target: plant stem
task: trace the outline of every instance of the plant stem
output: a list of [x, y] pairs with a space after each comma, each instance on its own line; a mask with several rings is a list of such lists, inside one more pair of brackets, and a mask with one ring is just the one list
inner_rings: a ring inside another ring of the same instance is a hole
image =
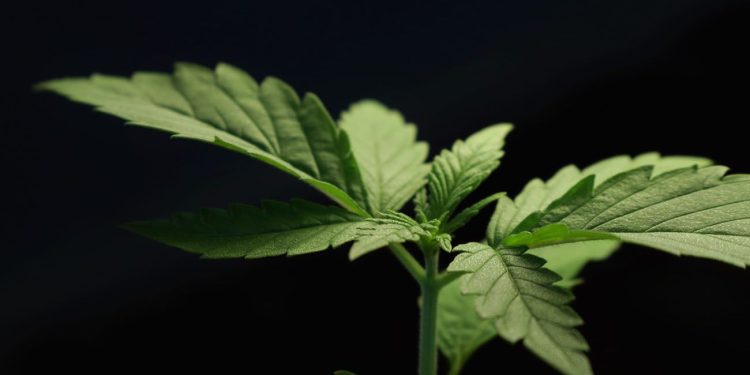
[[389, 245], [389, 247], [392, 253], [406, 269], [414, 278], [418, 283], [422, 284], [425, 277], [425, 271], [422, 267], [414, 258], [404, 246], [398, 243], [393, 243]]
[[460, 359], [458, 359], [451, 363], [451, 366], [449, 370], [448, 375], [460, 375], [460, 373], [463, 367], [464, 361]]
[[422, 295], [420, 322], [419, 365], [419, 375], [437, 375], [437, 310], [438, 294], [440, 289], [440, 285], [438, 281], [438, 267], [439, 249], [435, 248], [424, 249], [425, 264], [424, 273], [424, 277], [420, 283]]
[[457, 279], [462, 276], [463, 276], [463, 273], [453, 272], [447, 272], [440, 274], [437, 281], [439, 286], [441, 288]]

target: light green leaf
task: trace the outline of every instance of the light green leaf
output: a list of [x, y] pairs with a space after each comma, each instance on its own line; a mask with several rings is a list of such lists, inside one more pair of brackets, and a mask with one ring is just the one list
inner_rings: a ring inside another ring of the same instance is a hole
[[491, 320], [481, 319], [474, 309], [475, 296], [463, 296], [460, 291], [460, 282], [456, 280], [446, 285], [441, 289], [438, 301], [437, 322], [437, 333], [438, 345], [441, 351], [450, 363], [450, 374], [458, 374], [465, 364], [477, 349], [497, 335]]
[[420, 189], [415, 195], [413, 201], [415, 213], [415, 217], [421, 222], [427, 222], [430, 220], [427, 216], [428, 212], [428, 206], [427, 189]]
[[447, 223], [443, 229], [444, 232], [451, 233], [465, 225], [483, 209], [490, 204], [505, 196], [505, 192], [501, 193], [497, 193], [487, 197], [466, 208], [456, 215]]
[[531, 180], [514, 200], [507, 197], [501, 197], [498, 202], [494, 213], [487, 228], [487, 240], [489, 245], [493, 247], [500, 245], [503, 239], [514, 232], [523, 219], [534, 213], [545, 208], [549, 203], [563, 194], [573, 185], [582, 178], [582, 173], [576, 166], [567, 166], [559, 171], [547, 182], [537, 179]]
[[581, 230], [571, 230], [566, 225], [559, 223], [553, 223], [542, 227], [532, 232], [526, 231], [506, 237], [503, 241], [503, 246], [508, 247], [525, 247], [530, 249], [548, 246], [565, 243], [598, 240], [617, 240], [617, 237], [606, 233]]
[[38, 85], [39, 89], [52, 91], [75, 101], [93, 105], [99, 111], [125, 119], [128, 123], [173, 133], [175, 138], [185, 138], [212, 143], [246, 154], [280, 169], [313, 186], [352, 212], [365, 217], [368, 201], [360, 173], [345, 132], [337, 127], [318, 97], [309, 92], [301, 100], [293, 89], [279, 79], [268, 77], [260, 85], [245, 72], [227, 64], [218, 64], [214, 70], [190, 63], [176, 64], [174, 74], [139, 72], [128, 78], [95, 74], [87, 78], [66, 78], [49, 81]]
[[523, 246], [530, 250], [526, 253], [538, 256], [546, 260], [545, 267], [560, 275], [563, 279], [556, 284], [565, 287], [573, 287], [582, 281], [576, 277], [587, 262], [606, 259], [618, 248], [620, 243], [617, 237], [607, 233], [581, 230], [571, 230], [561, 223], [553, 223], [531, 232], [526, 231], [506, 237], [503, 241], [503, 246], [510, 247]]
[[535, 212], [543, 210], [586, 176], [594, 175], [597, 186], [614, 175], [642, 166], [649, 165], [654, 165], [654, 174], [658, 175], [668, 171], [693, 166], [706, 166], [711, 164], [710, 160], [705, 158], [688, 156], [662, 156], [657, 153], [651, 152], [632, 157], [622, 155], [603, 160], [581, 170], [573, 165], [565, 166], [546, 182], [538, 178], [531, 180], [514, 200], [506, 199], [501, 199], [488, 227], [487, 238], [491, 246], [497, 245], [504, 237], [519, 231], [518, 226], [522, 221]]
[[606, 259], [610, 256], [620, 247], [620, 240], [593, 240], [586, 241], [563, 243], [529, 249], [527, 253], [544, 259], [547, 261], [544, 266], [564, 278], [555, 284], [562, 287], [570, 288], [583, 282], [578, 276], [587, 263]]
[[512, 343], [522, 340], [525, 346], [542, 359], [561, 372], [567, 374], [592, 374], [591, 367], [584, 353], [588, 348], [588, 344], [575, 327], [582, 324], [582, 320], [568, 305], [574, 297], [566, 290], [554, 285], [560, 278], [556, 273], [542, 267], [544, 260], [540, 258], [524, 253], [525, 249], [511, 249], [502, 247], [494, 249], [483, 243], [470, 243], [458, 246], [454, 249], [461, 252], [448, 267], [448, 272], [462, 272], [467, 274], [461, 277], [461, 290], [463, 294], [476, 295], [475, 308], [481, 318], [492, 319], [499, 335]]
[[645, 166], [613, 176], [595, 188], [592, 178], [584, 178], [560, 199], [552, 203], [543, 213], [527, 219], [529, 225], [534, 229], [553, 223], [561, 223], [572, 229], [577, 229], [610, 233], [625, 241], [652, 247], [678, 255], [686, 255], [713, 259], [744, 267], [750, 262], [750, 175], [725, 175], [727, 168], [722, 166], [692, 167], [675, 170], [653, 177], [653, 167]]
[[198, 253], [207, 258], [257, 258], [280, 255], [296, 255], [324, 250], [330, 247], [337, 247], [356, 238], [357, 227], [363, 223], [361, 218], [338, 207], [326, 206], [300, 200], [293, 200], [289, 203], [273, 201], [264, 201], [260, 207], [239, 204], [230, 206], [228, 210], [220, 209], [205, 209], [197, 213], [179, 213], [168, 219], [135, 222], [126, 224], [125, 228], [162, 243], [191, 252]]
[[[556, 285], [571, 287], [580, 283], [578, 275], [588, 262], [604, 260], [616, 251], [620, 244], [620, 240], [596, 240], [592, 241], [562, 243], [530, 249], [527, 253], [541, 257], [547, 261], [545, 267], [560, 275], [563, 279]], [[504, 241], [495, 238], [502, 235], [502, 230], [497, 230], [499, 221], [513, 216], [518, 208], [513, 201], [506, 197], [501, 197], [489, 226], [487, 235], [488, 243], [498, 246]]]
[[[651, 163], [655, 169], [655, 173], [662, 174], [667, 171], [696, 165], [703, 166], [710, 164], [710, 160], [698, 157], [680, 156], [661, 156], [657, 153], [646, 153], [634, 157], [618, 156], [603, 160], [582, 170], [572, 165], [563, 168], [546, 182], [539, 179], [531, 180], [514, 200], [504, 197], [499, 200], [487, 230], [487, 241], [492, 246], [498, 246], [504, 238], [520, 230], [519, 226], [523, 220], [546, 208], [549, 204], [558, 199], [585, 176], [595, 175], [594, 184], [598, 185], [613, 175]], [[619, 247], [618, 241], [591, 241], [584, 243], [561, 244], [533, 249], [529, 253], [540, 256], [549, 262], [544, 266], [561, 275], [564, 279], [558, 285], [571, 286], [580, 282], [577, 275], [589, 261], [599, 261], [605, 259]]]
[[434, 239], [438, 244], [440, 248], [448, 252], [452, 251], [452, 236], [449, 234], [445, 233], [441, 233], [435, 236], [434, 235]]
[[463, 199], [473, 191], [488, 177], [491, 172], [499, 166], [499, 161], [503, 154], [502, 149], [505, 137], [512, 128], [510, 124], [502, 124], [488, 127], [472, 135], [464, 141], [456, 141], [450, 150], [443, 150], [434, 160], [428, 179], [429, 194], [426, 207], [417, 207], [431, 218], [440, 218], [445, 215], [450, 215]]
[[352, 261], [370, 252], [386, 246], [391, 243], [402, 243], [408, 241], [417, 241], [423, 236], [430, 236], [430, 230], [437, 229], [435, 225], [431, 224], [420, 224], [405, 214], [393, 211], [389, 211], [381, 214], [379, 218], [370, 218], [363, 222], [358, 226], [357, 237], [357, 241], [353, 244], [349, 253], [349, 257]]
[[372, 214], [392, 210], [398, 210], [427, 182], [426, 177], [430, 170], [430, 165], [425, 163], [428, 153], [428, 145], [424, 142], [416, 142], [417, 128], [412, 124], [407, 124], [400, 113], [372, 100], [365, 100], [353, 104], [341, 117], [339, 124], [349, 135], [353, 152], [359, 164], [366, 190]]

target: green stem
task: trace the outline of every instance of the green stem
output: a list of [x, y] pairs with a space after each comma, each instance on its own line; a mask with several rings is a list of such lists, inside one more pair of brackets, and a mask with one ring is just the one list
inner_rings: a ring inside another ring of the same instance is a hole
[[437, 310], [438, 294], [440, 289], [440, 285], [438, 281], [438, 267], [439, 249], [434, 248], [430, 249], [424, 249], [425, 261], [424, 278], [420, 284], [422, 295], [420, 322], [419, 365], [419, 375], [437, 375]]
[[443, 287], [455, 280], [464, 275], [463, 273], [455, 272], [445, 272], [441, 274], [440, 274], [437, 281], [441, 289]]
[[449, 370], [448, 375], [460, 375], [460, 373], [463, 367], [463, 360], [459, 359], [456, 359], [455, 361], [451, 363], [451, 366]]
[[406, 269], [414, 278], [420, 285], [425, 277], [425, 271], [422, 267], [414, 258], [404, 246], [398, 243], [393, 243], [389, 245], [389, 247], [392, 253]]

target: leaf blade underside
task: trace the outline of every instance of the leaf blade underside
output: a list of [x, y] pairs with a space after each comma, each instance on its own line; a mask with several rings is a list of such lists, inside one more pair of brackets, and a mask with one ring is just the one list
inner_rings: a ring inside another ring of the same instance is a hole
[[339, 207], [321, 205], [301, 200], [293, 200], [289, 203], [274, 201], [264, 201], [259, 207], [239, 204], [233, 205], [228, 209], [206, 209], [197, 213], [179, 213], [167, 219], [134, 222], [126, 224], [125, 228], [156, 241], [191, 252], [200, 254], [206, 258], [257, 258], [281, 255], [297, 255], [325, 250], [330, 247], [337, 247], [356, 238], [357, 227], [362, 224], [362, 218]]
[[[690, 156], [662, 156], [654, 151], [633, 157], [622, 155], [605, 159], [582, 169], [572, 165], [560, 169], [553, 177], [546, 181], [537, 178], [530, 181], [514, 199], [500, 198], [487, 229], [487, 241], [492, 246], [498, 246], [507, 236], [525, 229], [533, 229], [518, 227], [530, 216], [545, 209], [552, 203], [570, 191], [570, 189], [587, 176], [594, 176], [594, 186], [597, 186], [613, 176], [631, 169], [647, 165], [654, 165], [654, 174], [661, 174], [677, 169], [692, 166], [706, 166], [711, 164], [710, 159]], [[589, 261], [601, 261], [615, 252], [619, 246], [614, 241], [587, 241], [556, 245], [548, 249], [540, 247], [530, 250], [529, 253], [541, 256], [549, 262], [544, 266], [560, 274], [564, 279], [559, 285], [571, 285], [579, 282], [577, 275]]]
[[368, 202], [358, 167], [351, 150], [346, 132], [337, 127], [318, 97], [308, 92], [301, 100], [292, 88], [276, 78], [268, 77], [259, 84], [248, 73], [222, 62], [213, 70], [196, 64], [177, 63], [173, 74], [138, 72], [128, 78], [95, 74], [87, 78], [66, 78], [48, 81], [37, 85], [38, 89], [55, 92], [72, 100], [94, 106], [99, 111], [125, 119], [128, 123], [172, 133], [174, 138], [186, 138], [219, 145], [255, 158], [282, 170], [311, 185], [352, 212], [365, 216]]
[[424, 224], [420, 224], [407, 215], [399, 212], [391, 211], [382, 213], [380, 217], [367, 219], [357, 229], [357, 239], [350, 249], [349, 256], [350, 260], [354, 260], [368, 253], [386, 246], [392, 243], [401, 243], [409, 241], [417, 241], [423, 236], [428, 236], [429, 232], [424, 228]]
[[591, 179], [584, 179], [571, 189], [568, 195], [550, 206], [538, 217], [534, 219], [533, 228], [538, 228], [553, 222], [559, 222], [570, 228], [610, 233], [625, 241], [643, 245], [679, 255], [695, 256], [717, 260], [743, 267], [750, 263], [750, 175], [725, 175], [728, 168], [720, 166], [680, 168], [654, 177], [652, 167], [646, 166], [616, 175], [595, 188]]
[[582, 319], [567, 305], [574, 299], [568, 291], [554, 285], [561, 278], [551, 271], [542, 267], [545, 260], [525, 253], [523, 249], [492, 248], [485, 244], [470, 243], [458, 246], [454, 250], [462, 252], [449, 264], [448, 271], [466, 273], [461, 279], [461, 292], [466, 295], [476, 295], [475, 308], [480, 317], [493, 320], [498, 334], [509, 342], [514, 343], [522, 340], [526, 347], [550, 365], [565, 374], [591, 374], [592, 370], [584, 352], [588, 350], [588, 344], [575, 327], [582, 324]]

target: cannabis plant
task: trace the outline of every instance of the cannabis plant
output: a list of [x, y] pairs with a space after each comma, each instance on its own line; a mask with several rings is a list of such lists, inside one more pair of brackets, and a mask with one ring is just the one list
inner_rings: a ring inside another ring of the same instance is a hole
[[[519, 342], [548, 364], [564, 374], [591, 374], [586, 341], [576, 328], [583, 322], [570, 306], [572, 290], [585, 263], [609, 257], [623, 241], [675, 254], [708, 258], [743, 267], [750, 263], [750, 175], [734, 174], [702, 157], [646, 155], [612, 157], [582, 169], [569, 164], [548, 180], [534, 179], [514, 198], [500, 192], [466, 206], [465, 199], [499, 166], [505, 138], [512, 125], [496, 124], [456, 142], [427, 163], [428, 145], [416, 140], [416, 128], [395, 111], [371, 100], [356, 102], [335, 121], [316, 95], [308, 92], [301, 99], [292, 88], [277, 78], [268, 77], [260, 83], [236, 67], [220, 63], [213, 70], [195, 64], [179, 63], [172, 74], [138, 72], [128, 78], [96, 74], [86, 78], [66, 78], [44, 82], [38, 86], [126, 120], [130, 124], [167, 131], [174, 137], [203, 141], [252, 157], [294, 176], [329, 197], [337, 206], [292, 199], [288, 202], [264, 201], [258, 206], [236, 204], [224, 209], [207, 209], [194, 213], [180, 213], [166, 219], [133, 222], [126, 228], [157, 241], [209, 258], [255, 258], [312, 253], [352, 243], [348, 254], [352, 261], [378, 249], [387, 248], [421, 286], [418, 371], [423, 375], [436, 375], [438, 350], [446, 356], [452, 374], [457, 374], [478, 347], [497, 336], [511, 343]], [[483, 239], [457, 244], [453, 233], [490, 205], [496, 206]], [[440, 255], [453, 257], [447, 269], [438, 269]], [[399, 211], [412, 199], [414, 215]]]

